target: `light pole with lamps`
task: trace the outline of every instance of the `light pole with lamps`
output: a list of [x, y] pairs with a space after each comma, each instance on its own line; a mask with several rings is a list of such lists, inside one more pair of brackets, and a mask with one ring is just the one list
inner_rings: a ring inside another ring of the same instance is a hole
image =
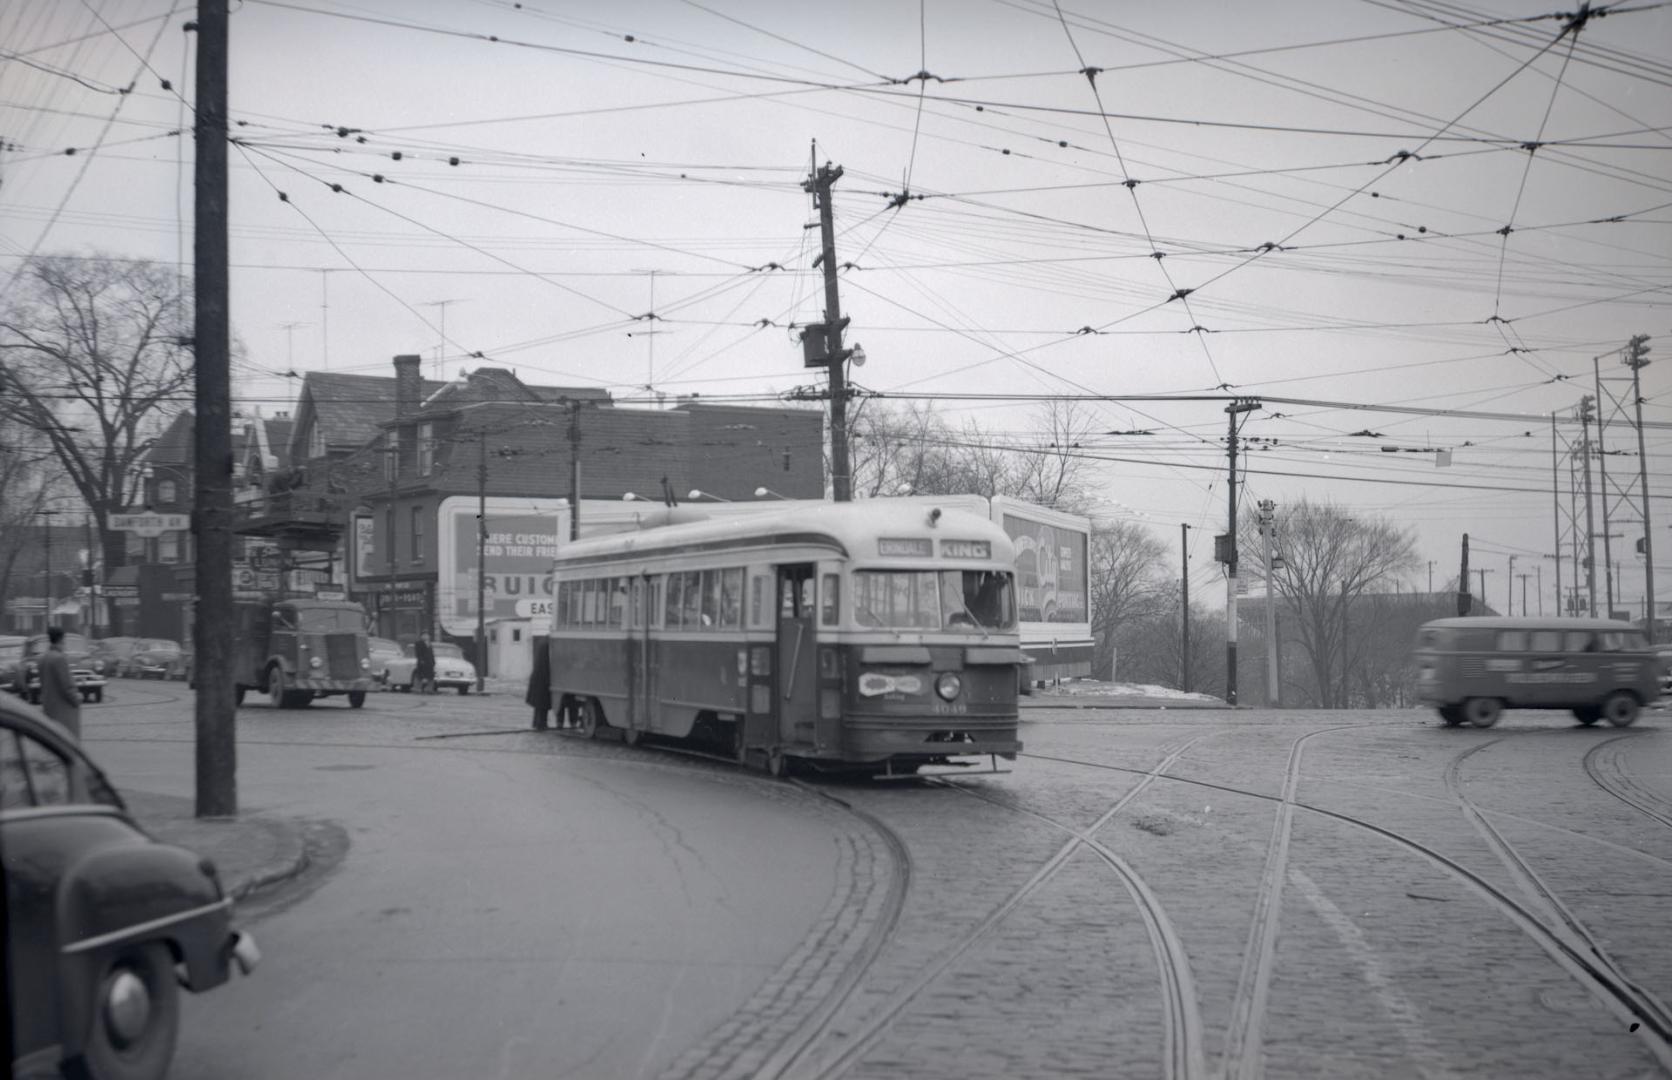
[[688, 493], [688, 499], [693, 500], [706, 499], [718, 502], [728, 503], [734, 501], [732, 500], [723, 498], [701, 490], [693, 488]]
[[754, 491], [755, 498], [763, 498], [770, 497], [787, 501], [791, 501], [789, 496], [785, 496], [764, 486], [759, 486]]

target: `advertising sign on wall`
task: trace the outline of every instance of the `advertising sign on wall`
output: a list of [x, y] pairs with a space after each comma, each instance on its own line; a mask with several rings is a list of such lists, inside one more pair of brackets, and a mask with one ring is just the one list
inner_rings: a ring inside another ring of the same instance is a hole
[[359, 581], [379, 572], [375, 567], [376, 553], [376, 519], [370, 516], [358, 516], [353, 519], [354, 576]]

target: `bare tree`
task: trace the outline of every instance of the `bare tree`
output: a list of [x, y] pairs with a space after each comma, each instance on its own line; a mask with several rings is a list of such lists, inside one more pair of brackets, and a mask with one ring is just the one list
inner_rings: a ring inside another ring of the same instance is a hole
[[[1276, 589], [1289, 611], [1296, 637], [1311, 667], [1313, 703], [1326, 709], [1350, 705], [1353, 683], [1367, 662], [1367, 650], [1375, 637], [1369, 598], [1378, 586], [1387, 587], [1418, 565], [1413, 534], [1382, 517], [1352, 516], [1335, 505], [1304, 500], [1279, 509], [1276, 515], [1276, 538], [1285, 566], [1274, 575]], [[1260, 550], [1259, 530], [1251, 513], [1242, 523], [1240, 546], [1249, 552]]]
[[1080, 453], [1085, 441], [1095, 430], [1093, 419], [1083, 404], [1072, 401], [1051, 400], [1042, 408], [1036, 418], [1034, 433], [1028, 441], [1030, 445], [1017, 453], [1013, 484], [1015, 496], [1042, 505], [1075, 513], [1088, 513], [1097, 501], [1093, 495], [1093, 479], [1090, 474], [1090, 461]]
[[1143, 527], [1133, 522], [1095, 522], [1091, 536], [1089, 558], [1091, 629], [1096, 644], [1092, 668], [1094, 676], [1106, 679], [1114, 678], [1116, 652], [1122, 629], [1135, 620], [1148, 620], [1177, 606], [1163, 568], [1168, 555], [1167, 547]]
[[125, 535], [108, 530], [108, 518], [134, 502], [139, 483], [137, 464], [191, 389], [190, 315], [175, 273], [149, 262], [94, 255], [90, 257], [46, 256], [33, 258], [17, 271], [0, 312], [0, 416], [39, 434], [92, 513], [102, 536], [106, 571], [125, 562]]
[[0, 415], [0, 599], [17, 592], [11, 586], [12, 573], [30, 535], [37, 513], [46, 504], [51, 488], [44, 466], [52, 455], [44, 440], [34, 432]]

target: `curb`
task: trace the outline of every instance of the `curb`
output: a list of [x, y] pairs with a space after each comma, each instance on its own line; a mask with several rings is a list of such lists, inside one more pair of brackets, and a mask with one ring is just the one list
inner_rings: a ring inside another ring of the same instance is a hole
[[284, 862], [259, 871], [242, 881], [234, 884], [227, 891], [227, 895], [237, 904], [257, 892], [300, 876], [310, 865], [306, 844], [298, 834], [295, 855]]

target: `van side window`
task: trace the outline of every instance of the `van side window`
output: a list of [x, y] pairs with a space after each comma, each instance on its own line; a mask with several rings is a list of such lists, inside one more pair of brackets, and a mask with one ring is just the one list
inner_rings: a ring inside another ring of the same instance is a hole
[[1566, 642], [1565, 651], [1573, 653], [1595, 651], [1594, 635], [1589, 631], [1569, 631], [1566, 635]]
[[1518, 630], [1501, 631], [1498, 636], [1497, 649], [1502, 652], [1521, 652], [1527, 650], [1527, 632]]
[[1531, 631], [1530, 640], [1531, 651], [1538, 652], [1556, 652], [1561, 650], [1562, 642], [1562, 632], [1554, 630]]
[[1605, 631], [1598, 634], [1600, 651], [1609, 652], [1617, 652], [1625, 648], [1626, 635], [1616, 631]]

